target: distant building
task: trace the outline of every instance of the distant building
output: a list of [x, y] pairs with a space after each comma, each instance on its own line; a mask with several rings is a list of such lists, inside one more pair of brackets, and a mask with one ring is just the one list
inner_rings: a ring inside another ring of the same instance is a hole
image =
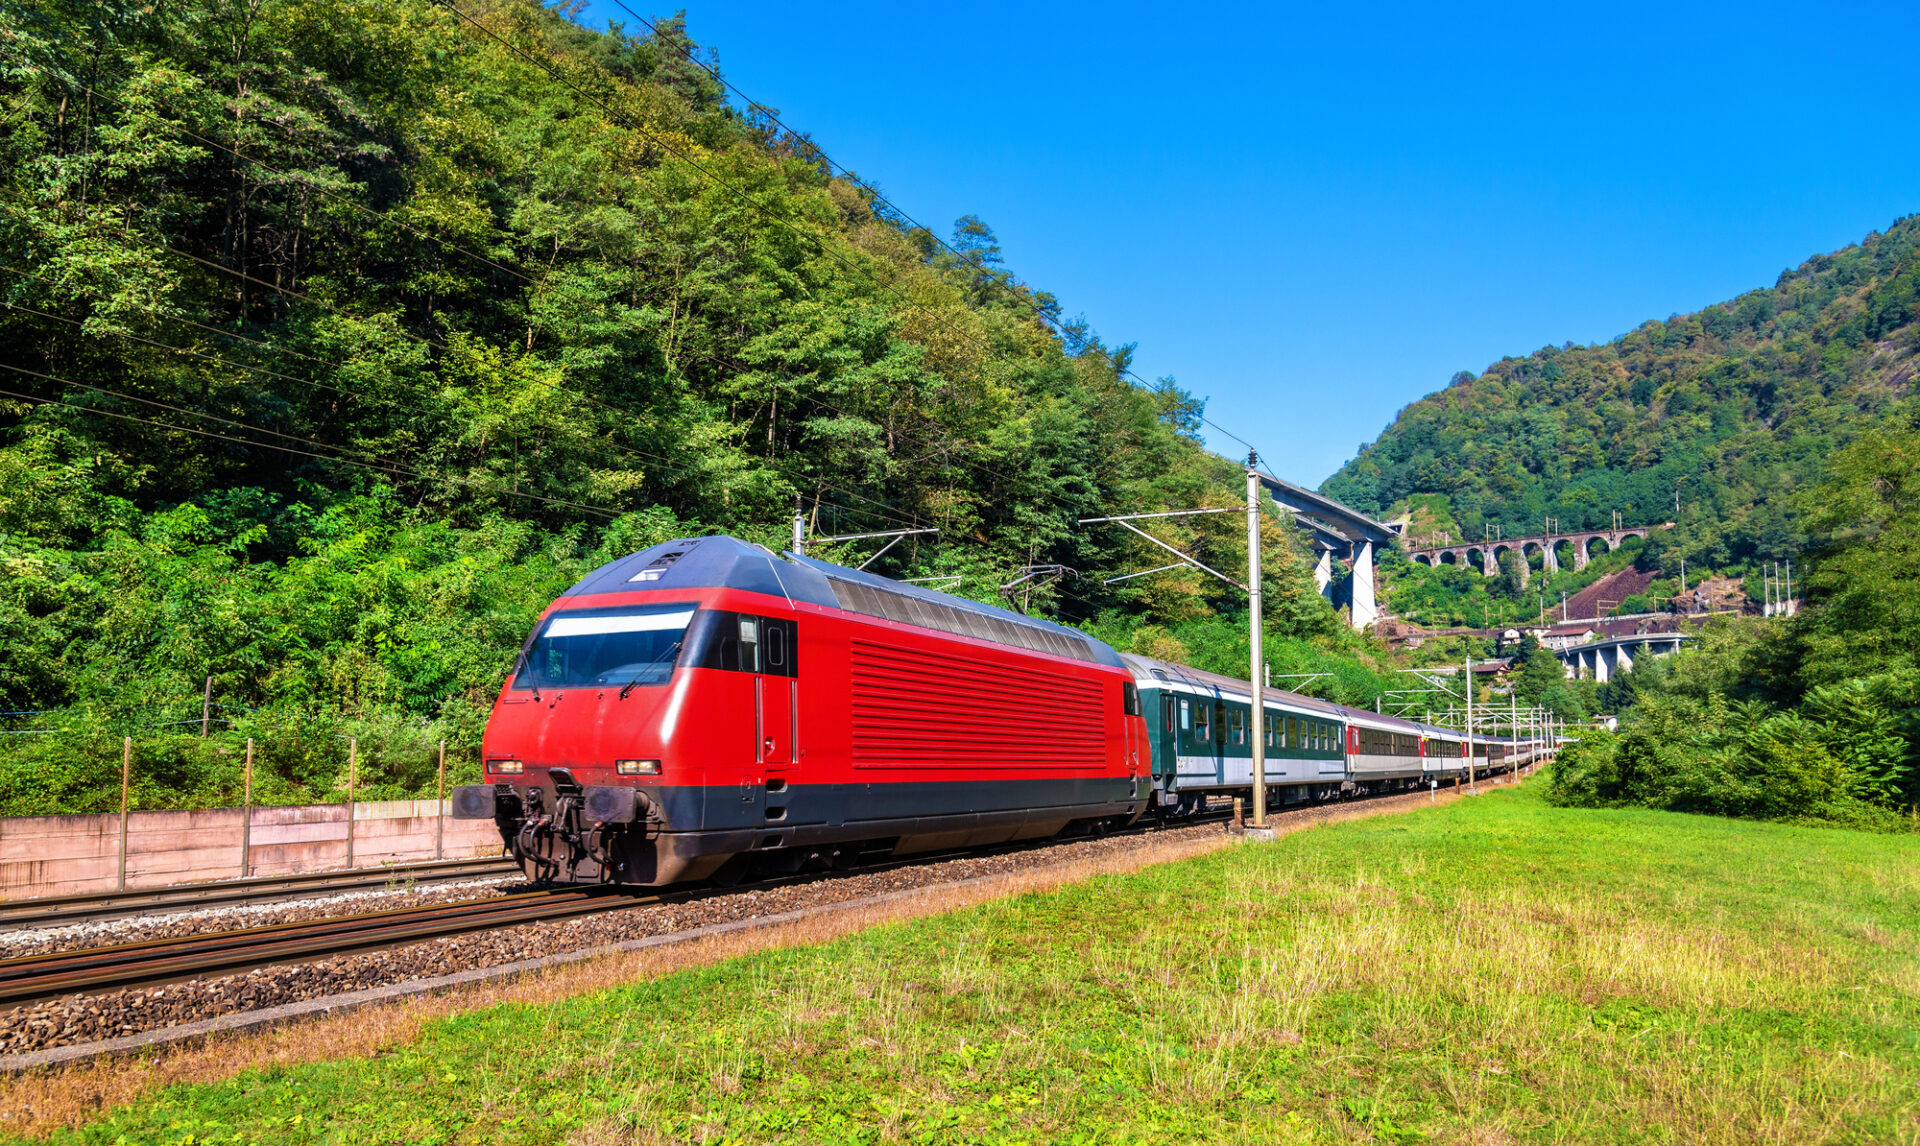
[[1575, 625], [1530, 630], [1536, 638], [1544, 647], [1556, 652], [1591, 642], [1595, 639], [1595, 630], [1591, 625]]

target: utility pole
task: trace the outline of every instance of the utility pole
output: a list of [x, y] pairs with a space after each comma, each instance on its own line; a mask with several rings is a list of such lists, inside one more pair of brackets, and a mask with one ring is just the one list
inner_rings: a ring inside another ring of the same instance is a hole
[[1563, 589], [1562, 593], [1563, 615], [1563, 623], [1568, 622], [1567, 603], [1567, 593]]
[[1473, 700], [1473, 662], [1469, 651], [1466, 660], [1466, 734], [1469, 780], [1469, 790], [1477, 790], [1477, 777], [1475, 767], [1474, 723]]
[[203, 699], [203, 710], [200, 735], [204, 740], [209, 734], [211, 707], [211, 690], [214, 678], [210, 675], [206, 678]]
[[[1250, 692], [1249, 734], [1252, 750], [1254, 817], [1249, 832], [1259, 832], [1258, 838], [1273, 838], [1265, 823], [1264, 694], [1261, 686], [1264, 673], [1259, 575], [1259, 515], [1260, 488], [1256, 466], [1258, 456], [1249, 451], [1246, 506], [1169, 511], [1077, 519], [1080, 526], [1107, 523], [1119, 525], [1179, 559], [1178, 567], [1193, 567], [1249, 594], [1250, 654], [1248, 683]], [[1136, 520], [1170, 518], [1241, 512], [1247, 513], [1249, 546], [1248, 565], [1249, 581], [1246, 585], [1208, 566], [1132, 524]]]
[[[1522, 738], [1521, 738], [1517, 704], [1517, 692], [1510, 692], [1511, 711], [1510, 720], [1510, 729], [1516, 755], [1520, 750]], [[1519, 760], [1514, 760], [1515, 766], [1519, 765]]]
[[1246, 475], [1247, 487], [1248, 573], [1250, 644], [1250, 705], [1248, 734], [1250, 743], [1253, 787], [1253, 829], [1266, 828], [1266, 796], [1263, 677], [1264, 673], [1261, 571], [1260, 484], [1257, 469], [1257, 454], [1249, 450]]
[[796, 493], [796, 507], [792, 525], [792, 551], [798, 555], [804, 555], [806, 524], [800, 497]]
[[1793, 604], [1791, 571], [1791, 561], [1790, 556], [1786, 561], [1786, 586], [1784, 602], [1787, 611], [1787, 615], [1792, 616], [1794, 611]]

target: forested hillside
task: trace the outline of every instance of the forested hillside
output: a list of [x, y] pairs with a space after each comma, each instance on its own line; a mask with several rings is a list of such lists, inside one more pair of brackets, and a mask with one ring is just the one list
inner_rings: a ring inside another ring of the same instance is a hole
[[[156, 7], [117, 0], [53, 0], [0, 11], [0, 298], [0, 701], [9, 805], [82, 806], [116, 783], [119, 736], [143, 736], [145, 800], [232, 798], [233, 769], [196, 744], [152, 745], [170, 731], [197, 737], [208, 676], [218, 731], [261, 738], [266, 795], [292, 798], [337, 784], [348, 734], [375, 746], [371, 792], [417, 790], [432, 739], [469, 743], [534, 613], [595, 563], [676, 535], [720, 531], [781, 545], [797, 502], [819, 534], [937, 526], [874, 566], [895, 576], [960, 575], [958, 591], [988, 600], [1026, 564], [1059, 563], [1081, 572], [1034, 593], [1031, 607], [1163, 652], [1232, 661], [1232, 642], [1211, 618], [1242, 606], [1199, 573], [1101, 584], [1101, 577], [1161, 564], [1120, 531], [1077, 528], [1084, 514], [1231, 502], [1238, 475], [1196, 445], [1199, 405], [1170, 381], [1142, 388], [1129, 377], [1127, 348], [1111, 348], [1004, 267], [987, 226], [965, 218], [947, 241], [900, 218], [761, 110], [733, 103], [678, 25], [593, 32], [530, 2], [222, 0]], [[1302, 566], [1270, 557], [1269, 609], [1277, 671], [1351, 645]], [[1240, 528], [1226, 515], [1169, 526], [1165, 535], [1228, 567], [1244, 559]], [[816, 551], [863, 560], [871, 544]], [[1274, 557], [1295, 542], [1275, 525]]]
[[1624, 715], [1619, 736], [1588, 729], [1555, 765], [1548, 792], [1555, 801], [1586, 806], [1646, 806], [1701, 813], [1847, 824], [1894, 830], [1920, 831], [1920, 423], [1905, 412], [1866, 429], [1827, 461], [1822, 482], [1790, 495], [1814, 539], [1805, 579], [1805, 608], [1788, 618], [1719, 618], [1702, 633], [1699, 649], [1642, 665], [1604, 685], [1610, 708]]
[[1803, 552], [1809, 540], [1791, 492], [1818, 479], [1822, 459], [1908, 402], [1920, 360], [1920, 216], [1908, 216], [1863, 242], [1781, 273], [1776, 284], [1693, 314], [1652, 321], [1604, 345], [1547, 347], [1525, 357], [1501, 359], [1480, 376], [1458, 373], [1448, 387], [1405, 408], [1380, 437], [1324, 484], [1325, 493], [1379, 514], [1420, 495], [1443, 495], [1458, 535], [1476, 539], [1494, 522], [1509, 536], [1541, 533], [1544, 518], [1557, 518], [1562, 530], [1607, 527], [1616, 509], [1634, 526], [1678, 519], [1678, 528], [1650, 537], [1648, 559], [1671, 575], [1684, 557], [1691, 569], [1726, 567]]

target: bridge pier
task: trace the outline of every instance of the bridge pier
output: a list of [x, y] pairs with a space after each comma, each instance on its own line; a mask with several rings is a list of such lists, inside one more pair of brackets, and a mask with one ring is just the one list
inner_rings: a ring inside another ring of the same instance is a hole
[[1374, 546], [1393, 542], [1400, 536], [1394, 529], [1321, 494], [1270, 476], [1262, 476], [1260, 480], [1277, 506], [1295, 515], [1299, 523], [1321, 546], [1314, 574], [1319, 591], [1331, 599], [1333, 551], [1338, 550], [1351, 560], [1353, 573], [1350, 583], [1350, 622], [1356, 630], [1376, 622], [1379, 614], [1375, 595]]
[[1351, 585], [1351, 623], [1354, 629], [1360, 630], [1375, 622], [1378, 616], [1374, 587], [1373, 547], [1371, 542], [1363, 540], [1356, 544]]
[[1573, 646], [1557, 650], [1555, 655], [1562, 661], [1567, 679], [1591, 679], [1598, 683], [1606, 683], [1615, 676], [1633, 671], [1638, 659], [1666, 656], [1679, 650], [1685, 641], [1693, 638], [1688, 634], [1675, 632], [1646, 634], [1609, 638], [1587, 645]]

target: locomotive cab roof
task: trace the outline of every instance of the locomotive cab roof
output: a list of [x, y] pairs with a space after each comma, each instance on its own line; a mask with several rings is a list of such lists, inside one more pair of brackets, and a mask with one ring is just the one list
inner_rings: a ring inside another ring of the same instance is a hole
[[1112, 647], [1076, 630], [1043, 619], [788, 552], [778, 553], [728, 535], [671, 540], [610, 562], [588, 574], [563, 594], [563, 599], [651, 589], [732, 588], [822, 606], [1118, 668], [1125, 667]]

